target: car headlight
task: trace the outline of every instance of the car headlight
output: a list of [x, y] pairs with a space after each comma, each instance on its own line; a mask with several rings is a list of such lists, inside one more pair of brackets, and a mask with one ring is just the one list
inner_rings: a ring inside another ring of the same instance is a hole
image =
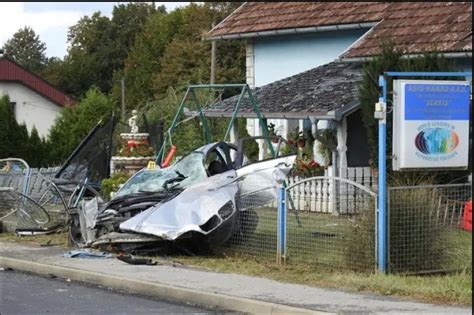
[[218, 213], [220, 217], [224, 220], [231, 216], [234, 211], [234, 206], [232, 202], [230, 201], [218, 210]]

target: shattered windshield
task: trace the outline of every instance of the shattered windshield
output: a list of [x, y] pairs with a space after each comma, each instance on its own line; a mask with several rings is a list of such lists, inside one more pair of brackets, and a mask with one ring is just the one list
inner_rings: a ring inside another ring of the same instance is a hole
[[135, 175], [117, 192], [116, 197], [118, 197], [130, 194], [152, 192], [158, 192], [169, 189], [183, 189], [206, 178], [207, 175], [203, 165], [203, 154], [200, 152], [194, 152], [186, 156], [176, 163], [168, 168], [151, 170], [146, 169], [141, 171]]

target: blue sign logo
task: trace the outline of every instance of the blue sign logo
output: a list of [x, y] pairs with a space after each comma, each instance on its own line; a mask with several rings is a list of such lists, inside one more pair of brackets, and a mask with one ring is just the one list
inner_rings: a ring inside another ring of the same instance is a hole
[[405, 84], [405, 120], [469, 120], [470, 88], [467, 84]]

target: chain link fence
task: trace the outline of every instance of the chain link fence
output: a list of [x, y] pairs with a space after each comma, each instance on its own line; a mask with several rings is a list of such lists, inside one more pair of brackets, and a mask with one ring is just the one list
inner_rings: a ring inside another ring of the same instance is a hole
[[472, 232], [461, 229], [467, 202], [472, 199], [472, 184], [453, 184], [448, 185], [393, 187], [388, 188], [389, 230], [388, 269], [391, 273], [419, 274], [465, 270], [471, 270], [472, 254]]
[[332, 269], [347, 269], [373, 272], [375, 267], [375, 194], [367, 188], [349, 180], [333, 177], [318, 177], [304, 180], [288, 187], [287, 192], [287, 263], [292, 264], [303, 264]]
[[263, 259], [276, 260], [277, 236], [277, 208], [274, 203], [277, 198], [277, 189], [274, 184], [268, 185], [261, 182], [258, 174], [249, 174], [243, 178], [239, 184], [240, 190], [237, 200], [239, 210], [239, 228], [228, 243], [228, 247], [233, 253]]

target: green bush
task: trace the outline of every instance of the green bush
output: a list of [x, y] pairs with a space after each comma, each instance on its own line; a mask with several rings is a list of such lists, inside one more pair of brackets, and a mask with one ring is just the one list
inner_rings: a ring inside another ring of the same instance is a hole
[[438, 207], [438, 196], [436, 190], [432, 189], [413, 189], [406, 188], [399, 190], [394, 190], [390, 196], [390, 223], [389, 270], [401, 273], [415, 273], [439, 270], [443, 270], [446, 266], [447, 253], [443, 246], [446, 229], [438, 219], [435, 214]]
[[131, 175], [127, 173], [123, 172], [119, 172], [107, 179], [104, 179], [101, 183], [101, 194], [104, 199], [109, 200], [112, 192], [116, 192], [120, 187], [120, 185], [125, 183], [130, 177]]
[[69, 107], [64, 109], [51, 128], [48, 142], [51, 148], [51, 163], [62, 163], [72, 152], [90, 131], [101, 119], [106, 120], [111, 117], [114, 107], [113, 103], [110, 98], [103, 94], [96, 88], [92, 88], [86, 94], [79, 104], [74, 107]]
[[365, 207], [358, 209], [359, 214], [353, 217], [353, 221], [349, 228], [346, 236], [345, 237], [344, 256], [347, 269], [353, 269], [357, 271], [365, 271], [369, 272], [374, 271], [376, 262], [375, 239], [376, 218], [375, 209], [375, 199], [367, 203]]

